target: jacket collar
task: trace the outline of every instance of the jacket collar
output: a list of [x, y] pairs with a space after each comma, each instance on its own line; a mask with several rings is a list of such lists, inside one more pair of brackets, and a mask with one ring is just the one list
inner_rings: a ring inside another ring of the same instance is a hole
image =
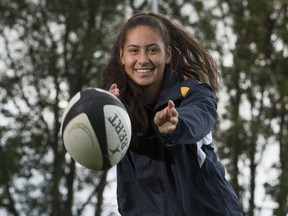
[[167, 104], [168, 100], [170, 100], [174, 101], [182, 98], [181, 89], [181, 83], [183, 80], [183, 76], [180, 76], [179, 74], [172, 70], [170, 66], [168, 65], [166, 65], [164, 73], [164, 77], [161, 90], [159, 96], [159, 98], [156, 104], [155, 109], [157, 109], [162, 106]]

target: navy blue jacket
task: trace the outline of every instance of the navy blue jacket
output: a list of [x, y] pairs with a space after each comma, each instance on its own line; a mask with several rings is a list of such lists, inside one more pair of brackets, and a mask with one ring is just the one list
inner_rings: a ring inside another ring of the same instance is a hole
[[[121, 215], [126, 216], [223, 216], [238, 216], [242, 215], [240, 206], [235, 193], [225, 177], [224, 168], [218, 160], [214, 151], [205, 138], [210, 135], [211, 130], [218, 118], [215, 101], [209, 85], [205, 84], [201, 84], [193, 78], [185, 79], [184, 76], [166, 69], [161, 92], [158, 100], [155, 105], [145, 105], [151, 125], [150, 130], [147, 136], [140, 137], [137, 147], [131, 146], [124, 157], [117, 166], [117, 192], [118, 208]], [[170, 135], [161, 135], [153, 125], [153, 118], [156, 112], [167, 106], [168, 100], [173, 100], [177, 108], [179, 115], [179, 122], [174, 132]]]

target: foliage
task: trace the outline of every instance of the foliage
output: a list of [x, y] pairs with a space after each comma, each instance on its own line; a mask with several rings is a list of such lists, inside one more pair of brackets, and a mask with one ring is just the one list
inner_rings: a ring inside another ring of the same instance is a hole
[[[284, 170], [287, 169], [287, 123], [288, 119], [287, 106], [287, 93], [288, 87], [282, 84], [287, 82], [287, 50], [287, 2], [278, 0], [270, 1], [263, 0], [257, 1], [233, 1], [219, 0], [218, 5], [222, 8], [223, 20], [232, 31], [235, 37], [235, 47], [231, 47], [231, 51], [233, 55], [233, 64], [230, 66], [223, 65], [222, 70], [224, 80], [228, 95], [228, 102], [226, 105], [226, 112], [223, 116], [223, 120], [229, 120], [230, 125], [221, 138], [224, 142], [225, 148], [222, 147], [222, 158], [229, 158], [230, 163], [226, 166], [229, 172], [232, 173], [231, 180], [233, 185], [241, 199], [247, 214], [252, 216], [261, 211], [263, 203], [255, 204], [255, 197], [257, 178], [261, 170], [261, 163], [267, 163], [267, 158], [264, 155], [265, 150], [271, 146], [275, 149], [279, 148], [281, 154], [272, 156], [268, 161], [273, 161], [279, 165], [279, 181], [275, 188], [276, 192], [278, 187], [282, 188], [272, 195], [269, 191], [264, 199], [268, 199], [269, 193], [279, 205], [274, 212], [275, 215], [286, 215], [288, 207], [287, 196], [288, 190], [286, 181], [288, 177]], [[240, 179], [245, 177], [244, 171], [241, 167], [248, 171], [249, 177], [244, 185], [240, 183]], [[275, 179], [269, 179], [267, 175], [266, 185], [270, 185], [269, 181], [273, 182]], [[274, 165], [270, 163], [270, 171], [272, 174]], [[279, 162], [276, 158], [280, 158]]]
[[[0, 5], [0, 140], [0, 213], [11, 215], [87, 215], [87, 209], [92, 208], [95, 215], [115, 215], [114, 210], [104, 198], [104, 191], [108, 189], [112, 183], [108, 177], [109, 172], [94, 172], [79, 166], [67, 155], [59, 133], [61, 116], [68, 100], [78, 91], [89, 86], [97, 86], [100, 73], [109, 56], [111, 46], [118, 29], [126, 18], [138, 11], [151, 11], [151, 0], [108, 1], [82, 0], [1, 0]], [[287, 67], [288, 61], [287, 0], [254, 0], [250, 1], [220, 0], [211, 1], [189, 0], [168, 0], [159, 2], [159, 12], [182, 24], [202, 44], [209, 49], [219, 64], [223, 77], [223, 87], [218, 96], [219, 103], [220, 121], [214, 132], [216, 148], [226, 168], [230, 180], [243, 205], [243, 209], [247, 215], [261, 215], [265, 207], [263, 203], [256, 202], [257, 181], [264, 163], [274, 160], [268, 167], [266, 179], [261, 181], [265, 186], [266, 191], [265, 200], [269, 198], [276, 204], [273, 214], [281, 216], [286, 214], [288, 207], [287, 162], [288, 106]], [[274, 155], [267, 159], [264, 154], [271, 146], [279, 149], [279, 155]], [[269, 176], [275, 172], [277, 181]]]
[[[76, 169], [75, 162], [68, 157], [62, 143], [59, 132], [61, 114], [66, 101], [77, 92], [86, 86], [96, 85], [99, 72], [106, 59], [109, 42], [113, 36], [110, 32], [120, 24], [122, 15], [121, 8], [116, 1], [111, 1], [105, 7], [100, 5], [95, 1], [69, 1], [65, 3], [57, 1], [7, 1], [1, 2], [1, 11], [4, 16], [1, 20], [1, 37], [4, 47], [1, 59], [3, 66], [1, 74], [1, 112], [3, 119], [1, 133], [1, 177], [6, 176], [1, 181], [1, 188], [4, 192], [0, 199], [2, 206], [13, 215], [72, 215], [74, 211], [81, 212], [87, 204], [94, 203], [90, 200], [74, 205], [75, 191], [81, 192], [86, 187], [90, 185], [92, 197], [97, 196], [98, 201], [102, 199], [102, 191], [105, 185], [100, 184], [102, 178], [106, 181], [107, 172], [99, 173], [83, 171]], [[79, 176], [82, 171], [85, 177]], [[100, 207], [97, 211], [101, 211]]]

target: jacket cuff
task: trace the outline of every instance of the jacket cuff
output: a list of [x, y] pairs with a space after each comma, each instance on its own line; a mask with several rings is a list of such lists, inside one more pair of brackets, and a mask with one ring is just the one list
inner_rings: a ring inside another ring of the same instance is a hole
[[172, 139], [174, 136], [174, 132], [173, 132], [169, 134], [163, 134], [159, 131], [158, 127], [154, 124], [154, 130], [156, 135], [160, 141], [164, 146], [172, 146], [176, 144], [172, 143]]

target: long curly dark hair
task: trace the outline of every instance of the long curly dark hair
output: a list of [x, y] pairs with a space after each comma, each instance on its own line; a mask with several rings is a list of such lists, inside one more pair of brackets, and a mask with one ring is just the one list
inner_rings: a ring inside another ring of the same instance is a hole
[[189, 77], [194, 77], [201, 82], [208, 82], [215, 93], [218, 89], [220, 76], [215, 62], [209, 52], [203, 47], [189, 34], [166, 18], [164, 16], [152, 13], [138, 13], [130, 18], [122, 28], [114, 44], [111, 57], [103, 72], [102, 76], [101, 87], [107, 90], [110, 88], [111, 84], [116, 83], [120, 91], [120, 99], [127, 109], [131, 119], [134, 131], [134, 133], [140, 130], [139, 127], [143, 127], [140, 129], [145, 132], [148, 127], [148, 122], [144, 108], [141, 101], [142, 93], [142, 88], [134, 83], [127, 75], [120, 59], [120, 50], [123, 49], [127, 38], [127, 33], [139, 26], [148, 26], [157, 32], [163, 41], [166, 49], [169, 45], [172, 50], [172, 58], [169, 64], [173, 71], [184, 74]]

